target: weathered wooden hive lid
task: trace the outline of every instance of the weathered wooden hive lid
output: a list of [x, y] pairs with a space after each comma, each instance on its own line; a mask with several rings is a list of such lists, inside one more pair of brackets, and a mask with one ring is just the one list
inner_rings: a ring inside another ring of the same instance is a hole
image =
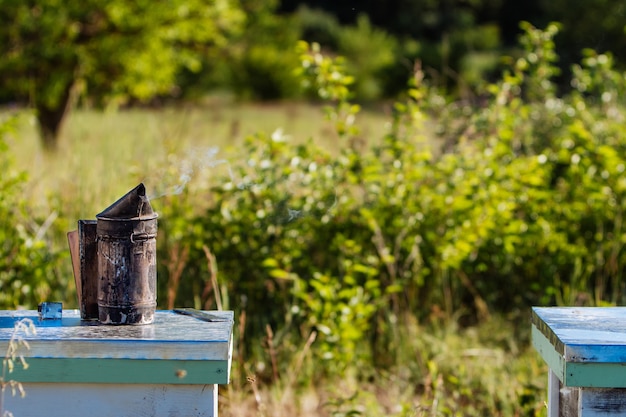
[[95, 216], [97, 219], [130, 220], [130, 219], [147, 220], [156, 218], [158, 215], [152, 208], [143, 183], [141, 183], [103, 211]]

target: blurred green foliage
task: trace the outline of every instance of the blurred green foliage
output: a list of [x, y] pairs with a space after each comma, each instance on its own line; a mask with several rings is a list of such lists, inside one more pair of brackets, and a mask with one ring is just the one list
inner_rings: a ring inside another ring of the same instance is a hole
[[90, 0], [74, 3], [45, 0], [22, 2], [3, 0], [0, 4], [0, 18], [4, 23], [0, 29], [0, 43], [7, 49], [0, 62], [0, 90], [3, 97], [26, 102], [36, 109], [44, 144], [49, 148], [55, 148], [57, 135], [67, 111], [80, 96], [90, 103], [122, 103], [131, 100], [145, 101], [159, 95], [176, 95], [177, 76], [182, 68], [196, 73], [201, 70], [204, 57], [226, 47], [231, 36], [239, 31], [245, 17], [235, 3], [228, 0], [141, 1], [132, 2], [120, 1], [103, 2]]
[[498, 1], [475, 1], [470, 4], [460, 1], [396, 1], [383, 3], [367, 2], [351, 7], [331, 2], [288, 1], [283, 1], [283, 10], [294, 10], [301, 23], [303, 40], [320, 43], [323, 47], [346, 57], [357, 80], [354, 90], [359, 100], [369, 100], [396, 95], [404, 90], [406, 77], [410, 76], [415, 61], [420, 61], [428, 71], [428, 76], [442, 87], [446, 87], [455, 94], [465, 94], [481, 86], [485, 80], [496, 73], [503, 48], [498, 18], [483, 19], [484, 10], [501, 8]]
[[570, 66], [579, 61], [581, 49], [592, 48], [602, 54], [613, 49], [615, 65], [623, 68], [625, 9], [621, 3], [609, 4], [604, 0], [580, 2], [573, 6], [563, 1], [530, 0], [524, 7], [499, 0], [392, 1], [386, 2], [363, 1], [353, 7], [341, 2], [294, 0], [185, 0], [129, 3], [119, 0], [104, 3], [92, 0], [71, 4], [50, 0], [20, 2], [1, 0], [0, 19], [6, 23], [0, 30], [0, 44], [5, 45], [6, 52], [0, 60], [0, 102], [26, 103], [37, 111], [44, 147], [56, 149], [56, 138], [68, 112], [77, 102], [87, 106], [112, 106], [143, 103], [160, 104], [163, 100], [200, 99], [210, 92], [228, 90], [240, 99], [275, 100], [301, 97], [301, 91], [292, 69], [299, 59], [293, 48], [299, 39], [318, 43], [327, 54], [345, 56], [347, 71], [356, 78], [352, 88], [355, 102], [364, 102], [396, 97], [404, 91], [405, 81], [419, 62], [430, 83], [454, 98], [473, 99], [498, 78], [499, 71], [508, 65], [501, 60], [502, 56], [523, 53], [518, 47], [519, 20], [524, 19], [543, 26], [552, 18], [562, 21], [562, 32], [556, 44], [561, 75], [554, 80], [562, 91], [569, 90]]
[[17, 117], [11, 116], [0, 119], [0, 169], [2, 173], [0, 180], [0, 307], [5, 308], [35, 308], [41, 301], [63, 299], [67, 296], [67, 280], [60, 276], [58, 269], [59, 262], [62, 258], [61, 254], [52, 249], [49, 230], [58, 213], [51, 213], [49, 217], [43, 221], [33, 217], [23, 196], [24, 186], [26, 182], [26, 173], [17, 171], [10, 156], [6, 140], [7, 135], [14, 132]]
[[[574, 69], [574, 93], [558, 98], [554, 82], [557, 72], [553, 38], [559, 30], [556, 24], [541, 30], [524, 23], [523, 54], [513, 60], [498, 82], [488, 85], [484, 106], [476, 107], [463, 102], [449, 102], [428, 84], [418, 67], [404, 99], [395, 105], [390, 131], [383, 140], [365, 149], [358, 139], [358, 106], [351, 105], [349, 88], [353, 79], [345, 74], [342, 62], [325, 56], [318, 45], [301, 44], [302, 76], [306, 84], [332, 103], [327, 116], [335, 122], [337, 138], [344, 143], [339, 154], [331, 154], [311, 143], [293, 145], [280, 131], [252, 136], [245, 144], [242, 163], [232, 163], [230, 175], [212, 189], [206, 206], [192, 218], [189, 210], [171, 213], [161, 222], [167, 231], [169, 219], [187, 218], [189, 245], [207, 245], [216, 258], [231, 307], [246, 315], [246, 341], [263, 339], [268, 323], [275, 331], [275, 337], [286, 352], [299, 346], [314, 332], [317, 336], [315, 355], [326, 360], [325, 373], [342, 372], [354, 363], [376, 363], [380, 366], [394, 366], [398, 347], [393, 328], [409, 316], [424, 320], [441, 315], [469, 324], [486, 320], [495, 312], [512, 318], [525, 317], [530, 304], [602, 305], [624, 303], [622, 276], [626, 259], [622, 221], [626, 198], [624, 137], [624, 74], [613, 69], [611, 56], [587, 51], [587, 58]], [[201, 251], [192, 251], [186, 267], [187, 276], [209, 277]], [[198, 305], [197, 293], [182, 287], [177, 296], [177, 303]], [[243, 348], [254, 350], [252, 341]]]
[[397, 59], [397, 40], [379, 28], [373, 27], [367, 15], [361, 14], [358, 18], [355, 26], [348, 26], [341, 29], [337, 40], [338, 44], [337, 52], [346, 58], [348, 63], [348, 70], [355, 78], [353, 89], [354, 94], [361, 100], [372, 100], [379, 99], [384, 96], [382, 77], [384, 71], [394, 65]]
[[364, 0], [357, 3], [338, 2], [333, 0], [281, 0], [281, 13], [299, 12], [307, 8], [316, 8], [308, 13], [303, 34], [303, 39], [320, 43], [325, 47], [337, 51], [335, 42], [324, 36], [337, 31], [329, 30], [332, 26], [347, 27], [357, 25], [360, 15], [366, 14], [374, 27], [397, 40], [401, 47], [398, 51], [393, 69], [385, 72], [380, 80], [388, 92], [400, 92], [404, 89], [403, 81], [412, 70], [412, 62], [420, 59], [429, 77], [440, 86], [445, 86], [454, 94], [468, 94], [467, 90], [481, 87], [483, 83], [495, 81], [502, 66], [499, 62], [501, 56], [515, 54], [518, 44], [518, 38], [522, 33], [519, 26], [520, 21], [527, 21], [538, 27], [545, 27], [551, 21], [562, 22], [562, 29], [555, 45], [560, 59], [558, 65], [563, 74], [557, 81], [561, 88], [569, 89], [570, 67], [581, 60], [580, 50], [591, 48], [601, 53], [611, 51], [615, 54], [617, 67], [623, 70], [626, 63], [621, 57], [625, 56], [626, 40], [623, 33], [626, 22], [626, 8], [623, 3], [606, 0], [593, 0], [573, 3], [565, 0], [528, 0], [523, 3], [499, 0], [392, 0], [384, 1]]
[[278, 16], [275, 12], [278, 2], [277, 0], [259, 2], [252, 0], [241, 0], [240, 4], [247, 17], [245, 27], [240, 37], [232, 40], [231, 46], [226, 53], [229, 64], [225, 69], [229, 88], [241, 98], [260, 100], [274, 100], [286, 98], [293, 98], [299, 95], [299, 82], [292, 69], [298, 65], [298, 56], [294, 51], [294, 47], [300, 37], [298, 27], [292, 18]]

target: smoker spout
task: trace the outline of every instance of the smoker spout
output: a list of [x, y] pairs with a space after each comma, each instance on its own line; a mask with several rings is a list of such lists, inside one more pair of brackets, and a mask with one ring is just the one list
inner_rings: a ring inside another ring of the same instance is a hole
[[144, 184], [140, 182], [140, 184], [123, 196], [110, 206], [96, 216], [96, 218], [117, 219], [149, 219], [156, 218], [157, 214], [152, 209], [149, 199], [146, 195], [146, 190]]

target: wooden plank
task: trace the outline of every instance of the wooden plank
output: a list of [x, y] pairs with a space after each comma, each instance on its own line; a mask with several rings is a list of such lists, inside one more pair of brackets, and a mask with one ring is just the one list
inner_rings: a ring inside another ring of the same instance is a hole
[[580, 392], [581, 388], [577, 387], [571, 387], [561, 386], [559, 392], [559, 413], [558, 417], [581, 417], [579, 399], [580, 401]]
[[546, 314], [545, 309], [541, 308], [533, 307], [531, 314], [531, 321], [533, 328], [535, 328], [546, 338], [556, 351], [558, 353], [562, 355], [564, 352], [564, 345], [555, 333], [546, 320], [545, 316]]
[[78, 230], [74, 230], [67, 233], [68, 244], [69, 246], [75, 283], [79, 306], [81, 305], [82, 295], [81, 271], [80, 267], [81, 263], [80, 258], [80, 253], [79, 249], [80, 245], [79, 238], [79, 234]]
[[587, 307], [583, 308], [561, 307], [553, 307], [545, 308], [533, 307], [532, 323], [551, 341], [557, 351], [563, 354], [567, 362], [587, 363], [591, 362], [606, 363], [626, 363], [626, 308], [620, 307]]
[[0, 351], [5, 351], [17, 321], [23, 318], [30, 318], [35, 323], [37, 335], [25, 337], [29, 342], [30, 350], [20, 351], [27, 358], [92, 358], [135, 359], [198, 360], [210, 360], [225, 361], [230, 359], [232, 344], [233, 311], [210, 312], [224, 320], [219, 322], [208, 322], [169, 311], [156, 311], [154, 324], [137, 326], [117, 326], [105, 325], [92, 321], [81, 321], [78, 311], [63, 311], [63, 320], [39, 320], [37, 311], [0, 311]]
[[532, 343], [534, 347], [548, 365], [550, 369], [560, 381], [565, 381], [565, 373], [566, 365], [563, 356], [559, 354], [549, 339], [534, 325], [531, 326], [531, 333]]
[[613, 417], [626, 415], [626, 389], [595, 389], [585, 388], [580, 390], [579, 411], [579, 416], [590, 417]]
[[230, 361], [205, 361], [153, 360], [113, 359], [87, 359], [27, 358], [28, 369], [23, 369], [20, 364], [16, 364], [13, 372], [7, 378], [22, 382], [62, 382], [85, 383], [121, 383], [144, 384], [148, 383], [171, 384], [228, 384], [230, 375]]
[[550, 369], [548, 377], [548, 408], [547, 417], [560, 417], [559, 411], [560, 409], [560, 382], [557, 376]]
[[12, 397], [9, 389], [5, 393], [4, 410], [12, 412], [16, 417], [32, 416], [67, 417], [166, 417], [178, 416], [183, 417], [217, 417], [217, 399], [218, 389], [216, 385], [161, 385], [157, 384], [135, 385], [118, 385], [30, 383], [25, 385], [26, 398]]
[[567, 363], [566, 367], [564, 385], [569, 386], [596, 388], [626, 388], [626, 364], [605, 363], [601, 364], [595, 363], [586, 364], [576, 363]]
[[80, 290], [77, 283], [77, 291], [80, 291], [79, 299], [82, 319], [98, 319], [98, 313], [97, 295], [98, 281], [98, 267], [97, 236], [97, 220], [80, 220], [78, 221], [80, 276]]

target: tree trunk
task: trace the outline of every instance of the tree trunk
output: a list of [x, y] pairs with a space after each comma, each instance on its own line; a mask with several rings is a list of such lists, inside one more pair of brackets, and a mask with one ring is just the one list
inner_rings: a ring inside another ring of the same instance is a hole
[[62, 96], [59, 99], [56, 106], [50, 106], [38, 100], [35, 104], [43, 148], [48, 152], [53, 152], [57, 150], [58, 146], [58, 139], [60, 131], [66, 115], [68, 114], [71, 106], [72, 97], [73, 83], [69, 83], [64, 89]]
[[43, 146], [46, 151], [51, 152], [55, 151], [58, 146], [58, 136], [64, 115], [65, 111], [64, 109], [51, 109], [41, 106], [37, 106], [37, 118], [38, 118], [40, 134]]

